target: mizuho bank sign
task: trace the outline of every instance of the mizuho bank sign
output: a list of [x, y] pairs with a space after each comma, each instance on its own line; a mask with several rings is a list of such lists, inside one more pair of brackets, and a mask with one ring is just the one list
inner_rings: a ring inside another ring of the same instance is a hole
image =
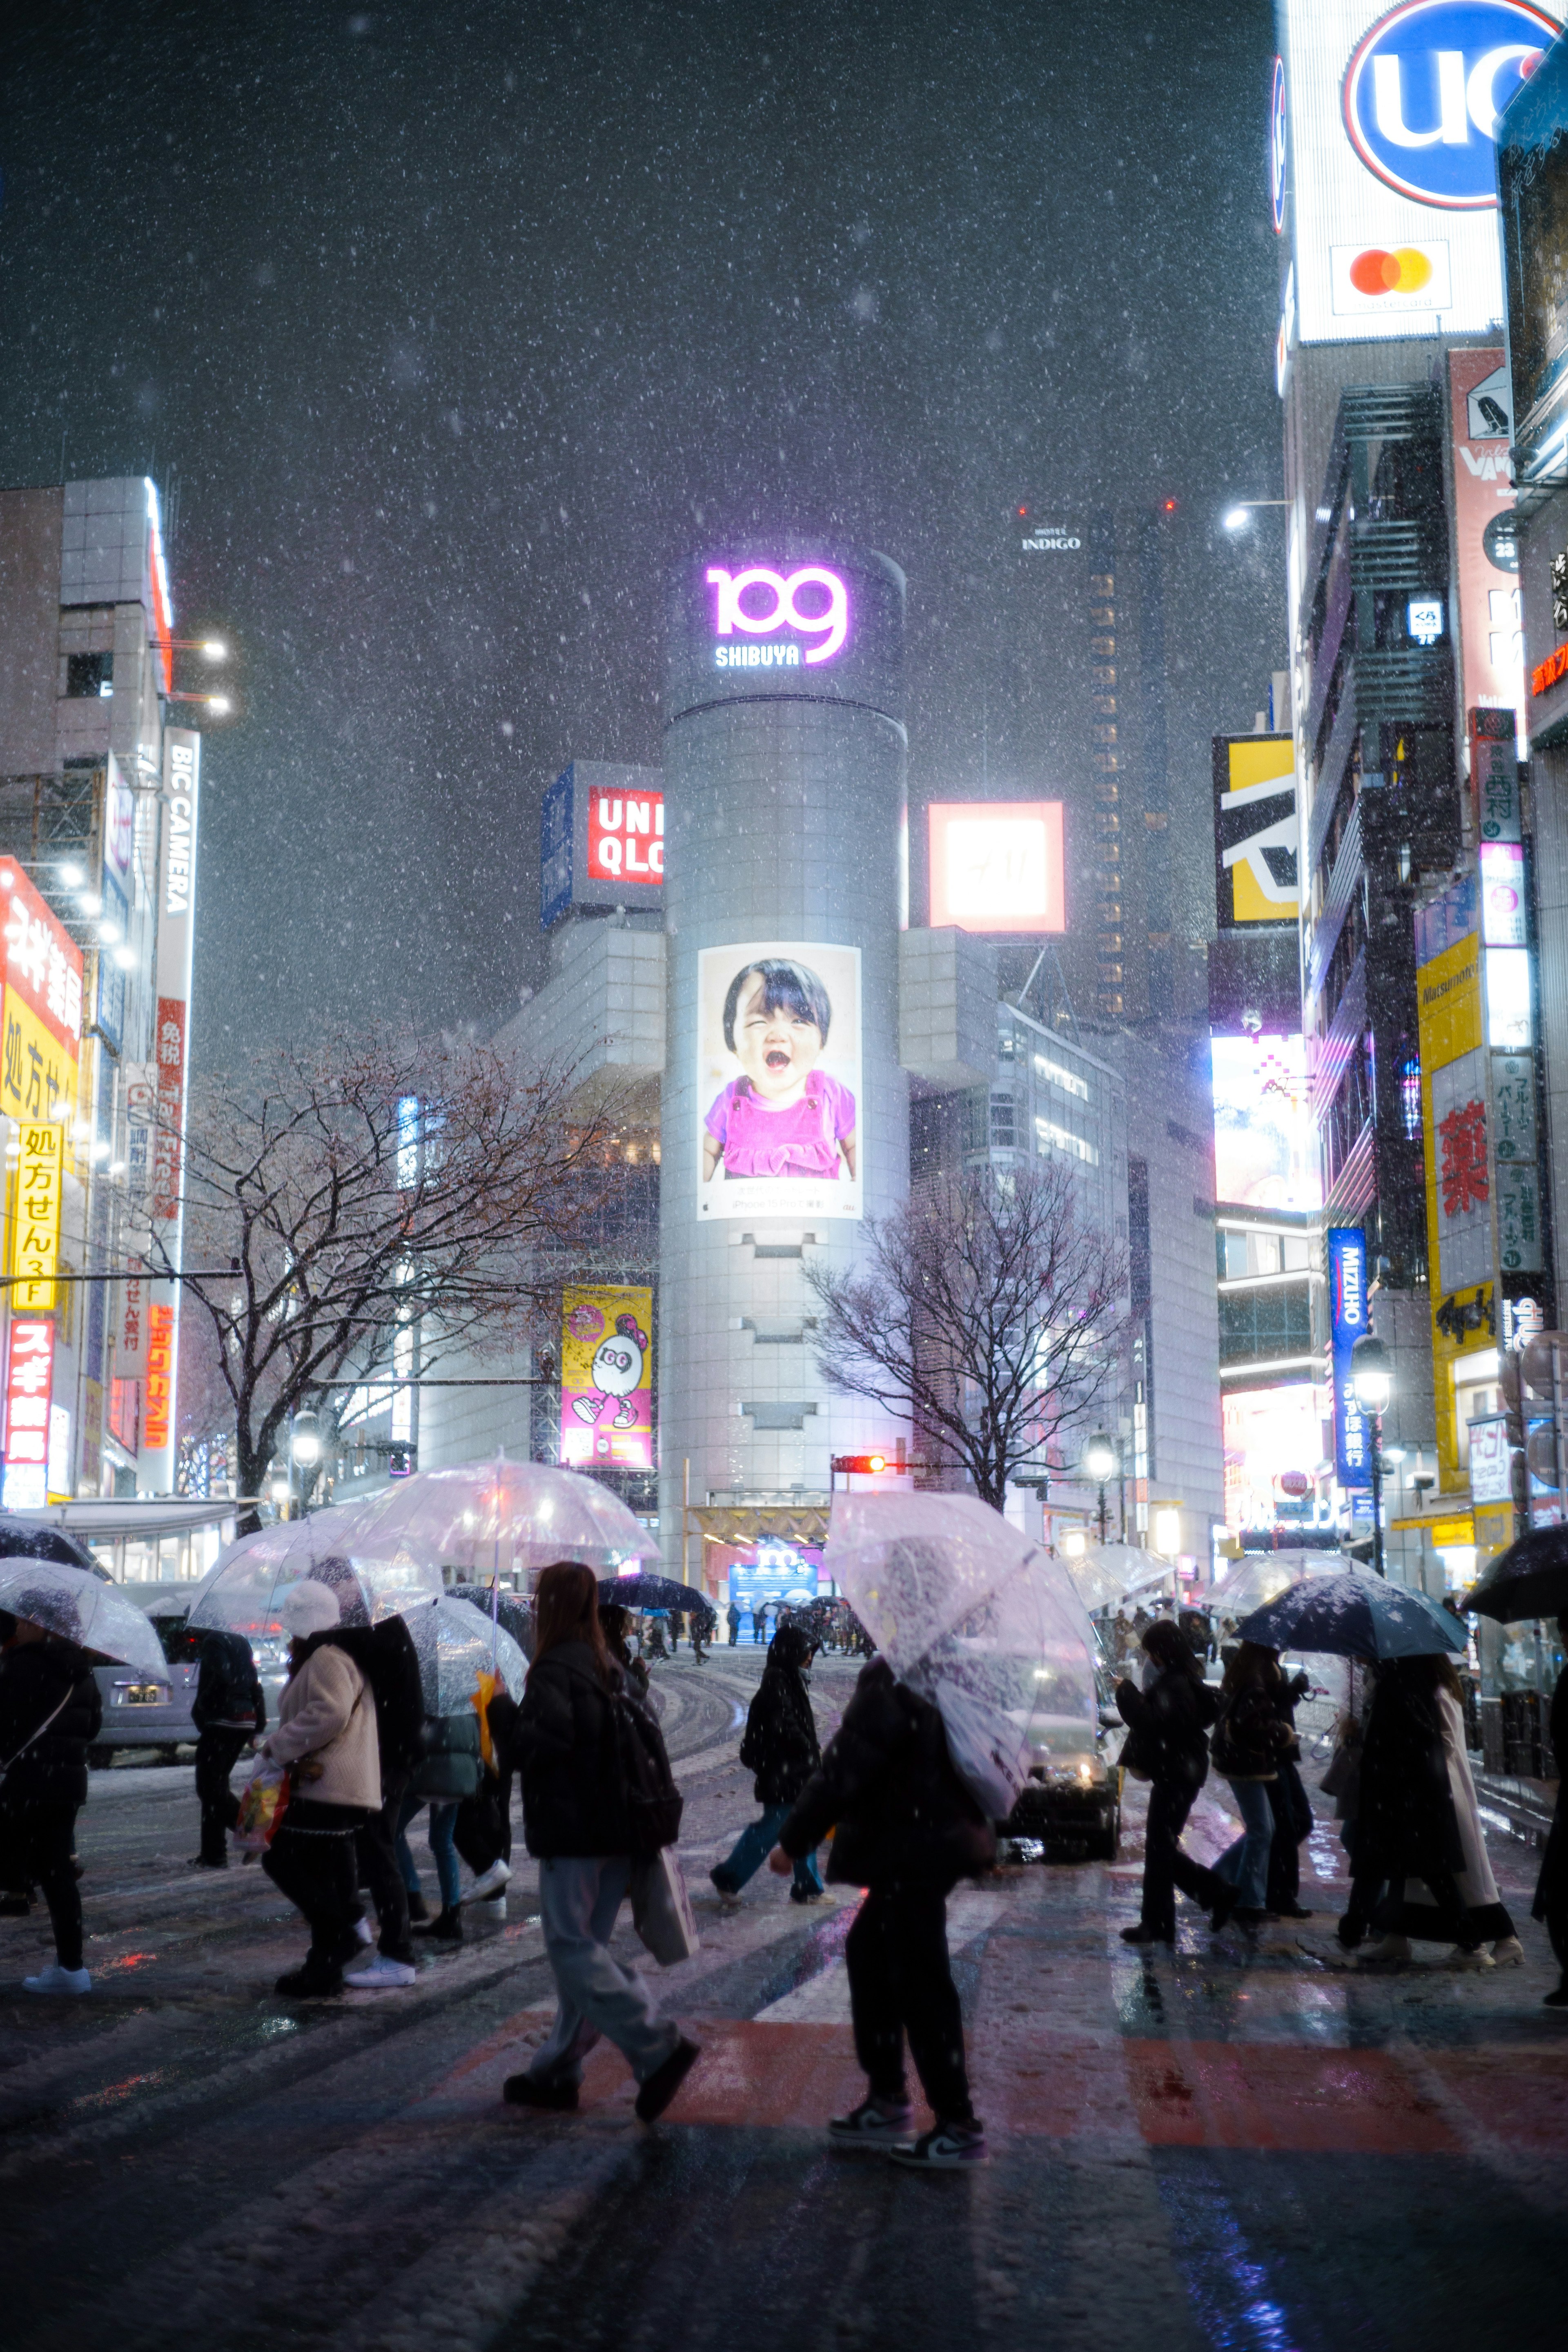
[[1452, 211], [1495, 207], [1494, 152], [1499, 116], [1562, 29], [1554, 20], [1522, 0], [1405, 0], [1367, 31], [1351, 57], [1342, 89], [1345, 128], [1362, 163], [1386, 185], [1417, 203]]

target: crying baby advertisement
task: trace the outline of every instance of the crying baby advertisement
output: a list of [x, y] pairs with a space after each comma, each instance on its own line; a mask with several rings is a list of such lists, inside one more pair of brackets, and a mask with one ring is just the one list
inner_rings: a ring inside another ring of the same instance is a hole
[[702, 950], [699, 956], [699, 1217], [860, 1217], [862, 1213], [862, 1116], [860, 951], [857, 949], [813, 942], [764, 942]]

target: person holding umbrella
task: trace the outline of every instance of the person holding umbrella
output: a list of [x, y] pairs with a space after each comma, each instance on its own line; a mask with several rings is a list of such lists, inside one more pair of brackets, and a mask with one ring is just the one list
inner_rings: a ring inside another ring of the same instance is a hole
[[6, 1858], [0, 1877], [38, 1885], [47, 1904], [56, 1950], [54, 1963], [22, 1981], [30, 1993], [83, 1995], [90, 1990], [90, 1974], [83, 1964], [83, 1910], [72, 1855], [76, 1815], [88, 1795], [86, 1756], [101, 1726], [101, 1700], [82, 1647], [23, 1614], [29, 1597], [25, 1586], [6, 1591], [13, 1606], [0, 1610], [0, 1853]]
[[[1228, 1782], [1243, 1823], [1242, 1834], [1217, 1858], [1214, 1872], [1235, 1888], [1234, 1918], [1245, 1928], [1255, 1931], [1267, 1916], [1267, 1875], [1276, 1822], [1270, 1794], [1282, 1758], [1295, 1749], [1294, 1734], [1277, 1708], [1277, 1691], [1281, 1680], [1277, 1651], [1244, 1637], [1226, 1664], [1221, 1685], [1218, 1717], [1211, 1747], [1213, 1763]], [[1216, 1910], [1216, 1926], [1225, 1924]]]
[[1202, 1666], [1184, 1632], [1164, 1618], [1146, 1626], [1142, 1648], [1158, 1672], [1146, 1692], [1127, 1677], [1119, 1682], [1114, 1695], [1118, 1710], [1131, 1727], [1131, 1769], [1151, 1782], [1145, 1836], [1145, 1858], [1140, 1921], [1121, 1931], [1122, 1940], [1132, 1944], [1175, 1943], [1176, 1888], [1213, 1915], [1216, 1928], [1223, 1927], [1239, 1899], [1237, 1888], [1182, 1852], [1179, 1840], [1209, 1768], [1206, 1733], [1217, 1712], [1217, 1697], [1204, 1679]]
[[[701, 2051], [673, 2021], [660, 2019], [642, 1976], [616, 1961], [608, 1948], [621, 1906], [630, 1889], [633, 1862], [632, 1817], [618, 1738], [628, 1706], [622, 1673], [608, 1655], [599, 1619], [597, 1584], [590, 1568], [563, 1560], [542, 1570], [535, 1595], [535, 1647], [520, 1706], [498, 1695], [490, 1704], [491, 1730], [521, 1771], [525, 1838], [539, 1864], [540, 1902], [546, 1956], [556, 1983], [558, 2004], [554, 2026], [525, 2071], [507, 2078], [502, 2095], [511, 2105], [552, 2112], [576, 2108], [584, 2059], [602, 2036], [612, 2041], [626, 2058], [639, 2084], [636, 2105], [638, 2119], [650, 2123], [664, 2112]], [[644, 1740], [663, 1749], [652, 1717], [641, 1717], [637, 1729]]]

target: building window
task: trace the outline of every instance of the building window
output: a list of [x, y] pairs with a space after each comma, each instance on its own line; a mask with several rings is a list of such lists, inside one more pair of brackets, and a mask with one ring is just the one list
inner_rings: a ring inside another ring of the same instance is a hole
[[1551, 577], [1553, 630], [1559, 639], [1568, 635], [1568, 548], [1552, 558]]
[[66, 661], [67, 674], [66, 692], [68, 698], [108, 698], [112, 696], [113, 656], [109, 652], [68, 654]]

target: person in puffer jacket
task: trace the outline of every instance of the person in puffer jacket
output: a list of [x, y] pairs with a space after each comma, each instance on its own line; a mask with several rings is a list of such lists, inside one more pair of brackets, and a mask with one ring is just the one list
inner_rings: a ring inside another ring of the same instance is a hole
[[278, 1979], [277, 1990], [287, 1996], [333, 1996], [342, 1990], [344, 1964], [360, 1950], [354, 1926], [361, 1916], [353, 1834], [381, 1805], [376, 1704], [359, 1664], [328, 1638], [341, 1623], [337, 1592], [309, 1577], [288, 1591], [279, 1613], [291, 1637], [292, 1675], [279, 1699], [279, 1720], [263, 1743], [263, 1756], [289, 1769], [291, 1790], [287, 1811], [262, 1863], [267, 1874], [307, 1918], [312, 1937], [303, 1966]]
[[[838, 2147], [885, 2147], [899, 2160], [925, 2169], [950, 2168], [986, 2161], [984, 2129], [973, 2114], [967, 2075], [959, 1997], [951, 1974], [945, 1934], [945, 1899], [960, 1878], [989, 1867], [995, 1855], [995, 1832], [953, 1765], [938, 1706], [898, 1681], [887, 1662], [877, 1656], [863, 1668], [838, 1731], [783, 1826], [769, 1867], [783, 1875], [834, 1830], [828, 1880], [868, 1890], [845, 1944], [856, 2052], [868, 2082], [868, 2097], [849, 2114], [829, 2123], [829, 2139]], [[935, 2129], [914, 2138], [904, 2068], [905, 2035], [916, 2071], [937, 2121]]]
[[55, 1963], [22, 1981], [29, 1992], [79, 1995], [90, 1990], [90, 1973], [84, 1968], [82, 1906], [72, 1856], [75, 1819], [88, 1794], [86, 1754], [101, 1727], [101, 1699], [84, 1651], [26, 1619], [0, 1611], [0, 1766], [7, 1766], [0, 1784], [0, 1843], [5, 1884], [37, 1884], [47, 1904], [56, 1948]]

